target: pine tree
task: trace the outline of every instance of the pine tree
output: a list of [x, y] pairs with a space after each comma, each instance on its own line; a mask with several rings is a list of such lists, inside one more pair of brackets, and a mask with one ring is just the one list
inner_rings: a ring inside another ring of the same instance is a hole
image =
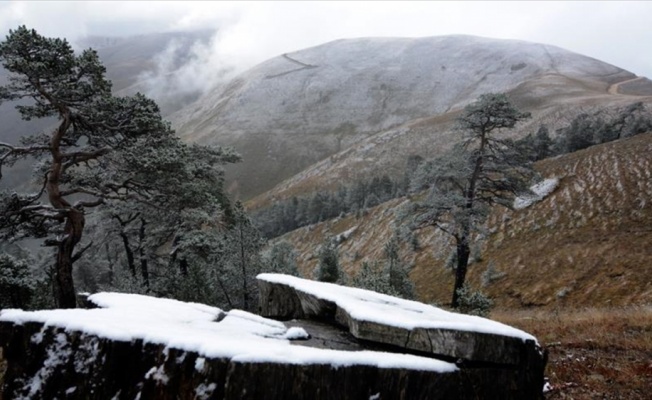
[[261, 266], [260, 255], [264, 242], [259, 232], [255, 227], [246, 213], [242, 204], [239, 201], [235, 206], [235, 223], [231, 230], [226, 232], [224, 248], [226, 252], [225, 262], [225, 266], [235, 278], [235, 285], [233, 289], [234, 294], [230, 297], [235, 298], [237, 306], [245, 310], [253, 310], [257, 304], [256, 297], [258, 292], [255, 282], [255, 277], [260, 271]]
[[[238, 160], [238, 156], [228, 150], [183, 145], [167, 123], [162, 121], [157, 104], [140, 94], [130, 97], [115, 97], [111, 95], [111, 84], [105, 77], [105, 71], [95, 51], [90, 49], [76, 55], [66, 40], [46, 38], [23, 26], [11, 31], [0, 47], [0, 61], [9, 74], [9, 84], [0, 87], [0, 101], [30, 98], [34, 102], [16, 107], [25, 120], [50, 117], [57, 118], [57, 126], [48, 134], [36, 134], [23, 138], [20, 146], [0, 142], [0, 165], [12, 165], [18, 160], [30, 157], [37, 159], [36, 172], [41, 190], [35, 194], [0, 193], [0, 237], [16, 239], [24, 237], [47, 238], [44, 243], [57, 249], [54, 269], [56, 298], [59, 307], [70, 308], [77, 306], [73, 278], [73, 266], [93, 243], [82, 243], [88, 212], [97, 207], [113, 208], [124, 224], [125, 232], [136, 232], [136, 239], [126, 244], [125, 251], [137, 242], [130, 269], [134, 269], [136, 257], [143, 273], [147, 274], [146, 257], [140, 244], [151, 237], [150, 233], [155, 221], [172, 222], [172, 229], [189, 224], [183, 212], [189, 208], [202, 210], [204, 214], [222, 214], [228, 221], [230, 208], [223, 186], [222, 164]], [[146, 205], [140, 208], [121, 209], [114, 205], [121, 202]], [[207, 211], [205, 205], [209, 203], [215, 212]], [[144, 228], [147, 237], [138, 237]]]
[[530, 116], [517, 110], [503, 94], [484, 94], [474, 103], [468, 106], [458, 121], [458, 125], [465, 136], [462, 142], [446, 154], [422, 165], [413, 184], [414, 189], [429, 188], [426, 198], [408, 205], [407, 214], [411, 216], [414, 229], [431, 226], [447, 234], [452, 238], [456, 254], [455, 279], [452, 301], [453, 308], [459, 307], [459, 291], [464, 285], [468, 266], [473, 235], [480, 230], [490, 207], [495, 204], [510, 207], [516, 194], [527, 190], [527, 183], [533, 172], [527, 157], [512, 140], [497, 137], [503, 130], [512, 128], [520, 121]]
[[319, 263], [317, 271], [317, 279], [318, 281], [334, 283], [341, 282], [343, 277], [340, 268], [339, 261], [339, 257], [337, 249], [337, 242], [331, 237], [325, 240], [320, 249], [319, 254]]
[[383, 265], [375, 261], [370, 262], [364, 261], [361, 266], [357, 274], [353, 280], [353, 286], [356, 287], [374, 291], [379, 293], [392, 294], [392, 289], [389, 284], [389, 280], [387, 275], [384, 270]]
[[553, 142], [549, 134], [549, 130], [545, 125], [541, 125], [538, 130], [534, 138], [534, 161], [542, 160], [551, 156], [552, 154], [552, 150]]
[[29, 273], [27, 264], [3, 252], [0, 256], [0, 309], [7, 308], [28, 308], [35, 290], [36, 282]]
[[278, 273], [296, 276], [300, 276], [297, 264], [297, 253], [293, 246], [288, 241], [282, 241], [272, 245], [268, 250], [263, 253], [262, 272]]
[[388, 294], [390, 294], [407, 299], [414, 299], [414, 285], [409, 278], [409, 267], [401, 260], [399, 242], [397, 236], [395, 235], [384, 245], [385, 265], [385, 273], [387, 277], [389, 290]]

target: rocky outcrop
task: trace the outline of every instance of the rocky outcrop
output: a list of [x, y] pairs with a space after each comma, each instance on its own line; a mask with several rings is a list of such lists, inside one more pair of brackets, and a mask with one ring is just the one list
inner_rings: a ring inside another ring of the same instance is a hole
[[[375, 321], [373, 315], [356, 316], [356, 299], [365, 304], [374, 301], [382, 304], [386, 300], [360, 297], [355, 292], [347, 299], [342, 291], [323, 297], [313, 281], [309, 285], [286, 278], [278, 280], [275, 275], [259, 275], [260, 301], [260, 312], [262, 316], [278, 319], [303, 319], [328, 321], [341, 327], [355, 339], [378, 346], [383, 346], [391, 351], [407, 352], [454, 362], [466, 373], [477, 373], [481, 371], [489, 376], [500, 371], [511, 371], [509, 382], [500, 382], [505, 387], [515, 388], [516, 398], [535, 398], [543, 384], [543, 373], [546, 361], [544, 352], [534, 339], [511, 333], [500, 334], [502, 327], [497, 323], [493, 334], [491, 324], [485, 329], [450, 329], [444, 320], [440, 326], [424, 314], [422, 321], [408, 327], [390, 323]], [[397, 299], [395, 313], [401, 315], [401, 307], [406, 307], [405, 312], [421, 313], [423, 310], [409, 310], [410, 305]], [[460, 316], [460, 320], [478, 317]], [[504, 393], [505, 399], [514, 393]], [[485, 389], [482, 393], [490, 393]]]
[[[85, 303], [94, 309], [27, 312], [5, 309], [0, 315], [0, 399], [334, 399], [535, 399], [541, 397], [543, 360], [535, 342], [514, 338], [504, 341], [451, 330], [436, 343], [433, 328], [410, 333], [399, 327], [362, 321], [356, 313], [331, 300], [326, 292], [323, 297], [285, 284], [270, 282], [269, 274], [260, 278], [261, 310], [279, 319], [298, 318], [282, 323], [236, 310], [225, 313], [213, 307], [134, 295], [100, 294], [91, 296]], [[368, 304], [376, 305], [379, 295], [366, 291]], [[486, 346], [508, 346], [506, 351], [482, 349]], [[488, 359], [492, 353], [503, 355], [494, 361]], [[455, 343], [463, 340], [476, 341], [466, 345]], [[292, 278], [272, 274], [278, 279]], [[447, 343], [454, 349], [446, 351]]]
[[1, 365], [7, 365], [5, 372], [0, 369], [1, 399], [135, 399], [354, 399], [369, 398], [378, 393], [384, 394], [381, 398], [422, 398], [441, 399], [462, 398], [460, 392], [463, 388], [456, 374], [454, 379], [428, 371], [382, 368], [360, 365], [337, 367], [323, 364], [305, 365], [276, 363], [234, 362], [228, 359], [202, 357], [195, 352], [189, 352], [137, 340], [127, 342], [105, 339], [92, 335], [50, 327], [44, 329], [42, 324], [32, 323], [21, 325], [2, 322], [0, 328]]

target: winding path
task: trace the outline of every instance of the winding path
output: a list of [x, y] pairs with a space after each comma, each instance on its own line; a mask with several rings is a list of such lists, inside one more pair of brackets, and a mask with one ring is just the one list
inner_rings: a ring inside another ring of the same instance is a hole
[[642, 80], [647, 78], [644, 77], [638, 77], [630, 79], [627, 80], [612, 84], [607, 90], [609, 94], [613, 94], [615, 95], [620, 94], [619, 89], [622, 84], [630, 83], [632, 82]]
[[266, 78], [273, 78], [278, 77], [302, 70], [307, 69], [317, 68], [318, 66], [305, 63], [302, 62], [290, 57], [287, 53], [285, 53], [281, 56], [290, 62], [296, 64], [300, 66], [300, 68], [293, 69], [288, 71], [277, 74], [271, 75], [266, 76]]

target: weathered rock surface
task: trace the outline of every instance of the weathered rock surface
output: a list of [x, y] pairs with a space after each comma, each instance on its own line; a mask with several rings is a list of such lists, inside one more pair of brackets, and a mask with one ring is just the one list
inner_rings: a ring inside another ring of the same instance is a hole
[[[518, 371], [513, 377], [519, 382], [502, 382], [507, 386], [512, 383], [526, 387], [530, 386], [540, 388], [543, 384], [543, 372], [545, 365], [545, 354], [533, 338], [528, 338], [508, 331], [504, 334], [500, 334], [502, 327], [497, 322], [496, 333], [487, 333], [492, 330], [491, 325], [478, 331], [471, 329], [453, 329], [447, 326], [447, 321], [442, 321], [441, 327], [437, 327], [437, 321], [429, 320], [427, 314], [413, 326], [407, 327], [384, 322], [375, 321], [372, 314], [356, 316], [356, 300], [362, 303], [393, 301], [387, 295], [375, 300], [369, 297], [359, 297], [360, 290], [344, 288], [338, 292], [332, 293], [325, 289], [326, 297], [320, 291], [317, 285], [330, 285], [311, 282], [306, 285], [297, 278], [285, 278], [277, 279], [277, 275], [263, 274], [258, 279], [260, 294], [260, 312], [262, 316], [278, 319], [312, 319], [331, 322], [340, 326], [355, 339], [379, 345], [386, 345], [394, 351], [411, 352], [445, 360], [454, 361], [467, 372], [477, 368]], [[422, 313], [420, 309], [411, 310], [408, 304], [397, 299], [395, 314], [415, 312]], [[459, 316], [474, 322], [477, 317]], [[529, 395], [533, 396], [536, 391], [532, 391]]]
[[[476, 361], [472, 358], [461, 360], [457, 364], [429, 359], [435, 355], [421, 343], [431, 330], [409, 334], [405, 343], [395, 340], [378, 340], [382, 337], [402, 337], [395, 328], [363, 324], [350, 312], [345, 315], [337, 304], [291, 287], [261, 280], [261, 308], [282, 319], [303, 318], [282, 323], [235, 310], [225, 313], [211, 307], [132, 295], [105, 294], [91, 296], [86, 304], [97, 308], [89, 310], [57, 310], [32, 313], [10, 310], [0, 312], [0, 400], [11, 399], [346, 399], [533, 399], [541, 397], [543, 363], [540, 353], [528, 354], [530, 343], [524, 342], [520, 355], [511, 355], [505, 360], [515, 360], [513, 364]], [[157, 318], [164, 319], [168, 330], [177, 330], [174, 324], [180, 320], [179, 332], [173, 335], [150, 323]], [[301, 327], [311, 337], [288, 342], [292, 329]], [[138, 307], [157, 316], [143, 315], [144, 332], [132, 321], [139, 318]], [[454, 348], [468, 348], [451, 342], [472, 337], [467, 333], [468, 337], [451, 335], [446, 338]], [[178, 318], [165, 313], [171, 310], [175, 314], [185, 311], [188, 316]], [[114, 316], [134, 313], [122, 321]], [[196, 332], [199, 339], [184, 337]], [[497, 342], [484, 341], [490, 345], [505, 345]], [[134, 298], [142, 303], [133, 306]]]
[[[233, 362], [228, 359], [204, 359], [196, 353], [166, 348], [162, 345], [144, 344], [142, 340], [127, 342], [109, 340], [75, 331], [71, 332], [51, 327], [45, 329], [38, 323], [19, 325], [2, 322], [0, 326], [0, 346], [3, 350], [0, 364], [6, 364], [7, 368], [0, 380], [3, 389], [0, 399], [26, 398], [31, 399], [135, 399], [212, 399], [354, 399], [367, 398], [381, 392], [383, 398], [426, 398], [441, 399], [460, 398], [460, 391], [466, 390], [457, 374], [451, 379], [442, 374], [425, 371], [381, 368], [359, 365], [339, 368], [321, 364], [309, 365]], [[41, 339], [37, 344], [34, 340], [35, 336]]]

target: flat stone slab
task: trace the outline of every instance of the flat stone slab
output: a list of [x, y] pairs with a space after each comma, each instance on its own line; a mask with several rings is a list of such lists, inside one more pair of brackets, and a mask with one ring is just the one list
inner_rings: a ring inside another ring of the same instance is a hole
[[292, 318], [331, 321], [344, 327], [357, 339], [393, 346], [422, 354], [430, 354], [435, 357], [478, 365], [484, 363], [536, 369], [543, 363], [543, 352], [533, 336], [515, 328], [484, 318], [454, 313], [420, 303], [360, 289], [313, 281], [277, 274], [260, 274], [258, 278], [260, 293], [260, 314], [266, 317], [283, 320]]
[[[287, 315], [301, 314], [306, 319], [281, 322], [238, 310], [225, 311], [204, 305], [130, 294], [100, 293], [89, 296], [86, 301], [91, 309], [34, 311], [0, 310], [0, 399], [28, 398], [93, 399], [334, 399], [536, 399], [542, 396], [543, 364], [535, 371], [529, 364], [525, 367], [490, 363], [467, 364], [432, 358], [433, 353], [401, 347], [400, 340], [371, 341], [370, 337], [395, 336], [394, 327], [387, 331], [358, 317], [357, 310], [344, 312], [337, 302], [282, 284], [261, 280], [267, 303]], [[405, 343], [420, 343], [418, 329], [412, 329]], [[373, 292], [366, 292], [368, 304], [376, 303]], [[402, 319], [399, 313], [388, 318]], [[283, 294], [276, 300], [272, 293]]]
[[378, 394], [385, 398], [400, 398], [404, 392], [416, 398], [446, 398], [464, 396], [463, 376], [454, 364], [407, 354], [388, 354], [357, 347], [352, 351], [291, 345], [295, 340], [308, 338], [305, 330], [299, 326], [288, 327], [282, 323], [239, 310], [224, 311], [204, 305], [130, 294], [101, 293], [87, 297], [87, 303], [92, 309], [34, 311], [0, 310], [0, 399], [28, 398], [103, 399], [253, 399], [272, 398], [295, 399], [368, 398]]
[[232, 358], [206, 357], [195, 351], [186, 351], [137, 339], [129, 341], [118, 341], [78, 331], [72, 331], [37, 323], [18, 324], [0, 321], [0, 398], [9, 399], [138, 399], [156, 399], [165, 400], [188, 399], [367, 399], [375, 395], [385, 398], [436, 399], [467, 398], [463, 378], [457, 370], [450, 373], [400, 368], [381, 368], [365, 364], [335, 365], [328, 363], [301, 364], [278, 362], [237, 361]]

